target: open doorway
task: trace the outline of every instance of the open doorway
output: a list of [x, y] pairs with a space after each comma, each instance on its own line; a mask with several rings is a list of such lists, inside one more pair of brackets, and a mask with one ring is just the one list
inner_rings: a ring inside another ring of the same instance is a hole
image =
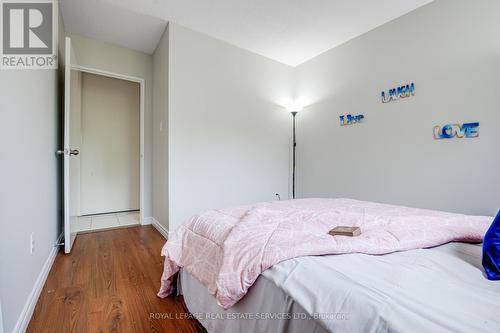
[[141, 118], [142, 113], [141, 82], [82, 68], [72, 68], [71, 73], [71, 135], [72, 149], [78, 153], [70, 162], [71, 233], [75, 235], [78, 233], [132, 226], [141, 224], [142, 164]]

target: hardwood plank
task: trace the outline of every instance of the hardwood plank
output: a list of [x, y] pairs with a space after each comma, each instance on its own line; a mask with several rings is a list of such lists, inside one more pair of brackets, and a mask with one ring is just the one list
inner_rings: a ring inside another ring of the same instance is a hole
[[191, 333], [206, 332], [197, 320], [183, 319], [155, 319], [149, 314], [160, 313], [169, 313], [174, 318], [178, 318], [177, 314], [188, 313], [182, 297], [172, 297], [161, 299], [155, 296], [160, 286], [160, 279], [163, 268], [163, 259], [160, 252], [165, 240], [151, 225], [84, 234], [78, 236], [71, 254], [67, 255], [59, 252], [38, 301], [32, 318], [26, 332], [48, 332], [52, 333], [65, 332], [170, 332]]

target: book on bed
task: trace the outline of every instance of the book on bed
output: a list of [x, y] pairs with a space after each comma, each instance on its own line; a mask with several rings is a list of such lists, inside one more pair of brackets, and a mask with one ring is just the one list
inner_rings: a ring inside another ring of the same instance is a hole
[[329, 234], [333, 236], [346, 236], [353, 237], [358, 236], [362, 233], [359, 227], [342, 226], [338, 226], [329, 231]]

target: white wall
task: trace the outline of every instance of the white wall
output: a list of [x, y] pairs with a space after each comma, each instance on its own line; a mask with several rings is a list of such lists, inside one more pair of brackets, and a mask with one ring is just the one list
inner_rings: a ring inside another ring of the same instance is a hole
[[153, 147], [152, 121], [153, 121], [153, 60], [151, 55], [106, 43], [97, 41], [93, 39], [74, 34], [69, 34], [72, 40], [72, 45], [78, 60], [78, 65], [115, 73], [141, 78], [145, 79], [145, 100], [144, 153], [144, 166], [145, 170], [144, 191], [144, 216], [148, 217], [152, 216], [152, 175]]
[[193, 214], [206, 209], [273, 200], [276, 191], [286, 198], [288, 191], [289, 145], [291, 116], [281, 105], [291, 98], [293, 87], [293, 68], [276, 62], [172, 23], [169, 23], [169, 73], [168, 120], [169, 136], [168, 140], [169, 154], [168, 160], [169, 178], [169, 230], [173, 230]]
[[[82, 150], [81, 116], [82, 100], [82, 72], [71, 70], [71, 81], [70, 86], [71, 90], [70, 107], [70, 145], [71, 149]], [[70, 159], [70, 210], [71, 208], [70, 216], [81, 216], [81, 211], [80, 207], [81, 199], [81, 155], [73, 155]]]
[[[61, 106], [58, 91], [58, 70], [0, 70], [0, 143], [1, 147], [0, 184], [0, 293], [3, 328], [4, 332], [12, 332], [19, 321], [45, 263], [49, 256], [60, 233], [60, 210], [58, 184], [58, 160], [54, 152], [59, 148], [58, 127]], [[30, 255], [30, 236], [33, 232], [35, 243], [35, 252]], [[58, 30], [63, 31], [61, 24]]]
[[153, 133], [153, 218], [161, 224], [168, 230], [168, 132], [168, 85], [169, 39], [168, 25], [153, 55], [153, 73], [154, 78], [153, 99], [154, 110], [152, 131]]
[[140, 87], [138, 83], [98, 75], [83, 73], [81, 97], [82, 105], [81, 121], [82, 143], [79, 157], [81, 162], [81, 214], [85, 215], [134, 210], [138, 210], [140, 206], [139, 202], [140, 186], [139, 188], [140, 158]]
[[[498, 146], [500, 142], [499, 82], [500, 72], [500, 1], [437, 0], [436, 1], [321, 55], [297, 68], [297, 96], [310, 105], [298, 117], [298, 189], [301, 197], [346, 197], [475, 214], [494, 214], [498, 208], [500, 196], [500, 156]], [[432, 127], [449, 123], [480, 121], [479, 139], [461, 139], [434, 141]], [[416, 96], [382, 105], [379, 96], [381, 91], [408, 82], [416, 82]], [[365, 114], [365, 122], [359, 125], [339, 127], [339, 114]]]
[[[13, 70], [0, 72], [0, 141], [2, 145], [2, 161], [0, 165], [0, 253], [0, 289], [3, 306], [4, 331], [11, 332], [34, 285], [36, 279], [58, 236], [57, 159], [55, 153], [57, 149], [57, 118], [58, 114], [57, 77], [57, 70]], [[34, 233], [36, 247], [34, 255], [30, 254], [30, 233]]]

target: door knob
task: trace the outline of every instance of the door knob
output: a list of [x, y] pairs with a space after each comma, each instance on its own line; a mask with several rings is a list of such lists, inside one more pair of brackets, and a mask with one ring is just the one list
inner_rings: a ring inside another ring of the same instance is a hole
[[65, 149], [63, 150], [57, 150], [56, 153], [58, 155], [79, 155], [79, 150], [76, 149], [72, 150]]

